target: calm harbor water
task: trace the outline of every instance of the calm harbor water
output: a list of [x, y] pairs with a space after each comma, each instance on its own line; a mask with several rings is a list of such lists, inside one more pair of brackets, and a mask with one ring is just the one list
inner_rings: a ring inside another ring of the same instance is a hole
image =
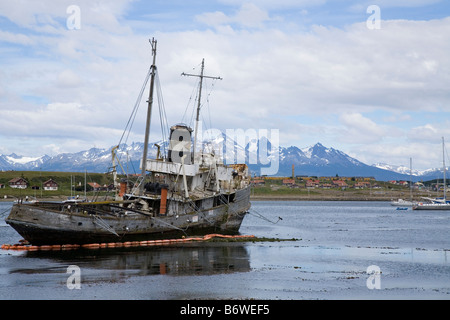
[[[252, 203], [253, 214], [247, 215], [240, 230], [243, 234], [292, 240], [276, 242], [214, 243], [194, 243], [174, 246], [88, 250], [26, 252], [22, 251], [0, 250], [0, 299], [153, 299], [268, 299], [272, 300], [325, 299], [450, 299], [450, 211], [399, 211], [385, 202], [320, 202], [286, 201], [258, 201]], [[4, 221], [12, 204], [0, 201], [0, 244], [17, 242], [22, 238]], [[73, 280], [72, 266], [79, 268], [79, 282]], [[381, 273], [371, 275], [367, 271], [370, 266], [376, 266]], [[79, 289], [69, 289], [75, 284], [79, 284]]]

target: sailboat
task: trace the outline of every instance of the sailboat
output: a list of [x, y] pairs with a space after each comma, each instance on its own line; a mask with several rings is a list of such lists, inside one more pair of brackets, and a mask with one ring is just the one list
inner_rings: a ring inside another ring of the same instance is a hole
[[420, 202], [415, 205], [412, 209], [415, 210], [450, 210], [450, 202], [446, 198], [446, 187], [447, 189], [446, 181], [446, 177], [445, 154], [445, 146], [444, 137], [442, 137], [443, 159], [443, 182], [444, 194], [442, 198], [422, 198], [428, 202]]
[[[153, 62], [150, 69], [151, 77], [147, 113], [144, 150], [141, 162], [141, 174], [138, 185], [131, 190], [127, 181], [117, 181], [116, 170], [114, 175], [118, 193], [114, 200], [90, 202], [56, 202], [18, 203], [14, 204], [5, 222], [11, 226], [26, 240], [34, 245], [53, 244], [80, 244], [102, 242], [114, 242], [176, 237], [217, 232], [232, 234], [237, 233], [244, 218], [250, 207], [250, 176], [246, 164], [225, 165], [217, 155], [196, 150], [202, 82], [204, 78], [204, 59], [199, 77], [200, 81], [194, 142], [193, 149], [191, 145], [193, 131], [188, 125], [178, 124], [171, 127], [168, 156], [164, 158], [147, 159], [156, 65], [156, 54], [157, 40], [151, 39]], [[114, 149], [112, 155], [113, 168], [115, 168]]]
[[417, 204], [417, 202], [413, 201], [412, 190], [412, 160], [410, 157], [410, 184], [409, 182], [410, 190], [410, 200], [406, 200], [399, 198], [401, 199], [391, 201], [391, 205], [397, 207], [397, 211], [398, 210], [405, 208], [406, 211], [407, 207], [411, 207]]

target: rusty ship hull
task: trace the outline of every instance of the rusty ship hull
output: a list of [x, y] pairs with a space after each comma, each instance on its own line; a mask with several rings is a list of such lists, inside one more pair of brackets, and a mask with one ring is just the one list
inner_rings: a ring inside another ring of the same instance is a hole
[[193, 208], [193, 204], [180, 202], [175, 205], [179, 208], [185, 205], [185, 213], [169, 215], [149, 215], [140, 211], [122, 207], [117, 203], [82, 203], [74, 204], [41, 202], [29, 204], [15, 203], [6, 221], [11, 226], [26, 240], [32, 244], [38, 245], [49, 244], [76, 244], [125, 241], [178, 237], [185, 235], [196, 235], [210, 232], [237, 233], [244, 218], [250, 207], [250, 187], [229, 194], [227, 198], [221, 197], [212, 197], [197, 201], [197, 208]]

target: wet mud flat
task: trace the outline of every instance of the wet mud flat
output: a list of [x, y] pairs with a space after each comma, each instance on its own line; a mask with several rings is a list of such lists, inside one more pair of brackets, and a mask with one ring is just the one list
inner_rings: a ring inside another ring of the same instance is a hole
[[[450, 300], [449, 240], [450, 216], [443, 213], [422, 213], [416, 215], [411, 211], [399, 212], [385, 203], [363, 203], [283, 202], [254, 202], [252, 206], [274, 224], [250, 214], [244, 220], [240, 233], [270, 238], [288, 239], [290, 241], [260, 241], [191, 243], [137, 248], [117, 248], [93, 250], [47, 251], [26, 252], [6, 250], [0, 250], [0, 299], [7, 300], [35, 299], [126, 300], [202, 300], [221, 299], [240, 300], [259, 299], [263, 300], [394, 299], [429, 299]], [[1, 243], [15, 243], [21, 238], [1, 220], [0, 225]], [[284, 219], [277, 221], [278, 215]]]

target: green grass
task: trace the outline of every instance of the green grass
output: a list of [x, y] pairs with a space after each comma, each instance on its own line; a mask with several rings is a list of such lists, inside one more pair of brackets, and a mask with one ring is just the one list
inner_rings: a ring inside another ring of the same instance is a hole
[[275, 187], [275, 188], [268, 186], [260, 186], [252, 189], [252, 194], [255, 195], [288, 195], [302, 195], [315, 194], [319, 194], [319, 192], [318, 191], [310, 190], [309, 191], [304, 188], [303, 189], [299, 188], [290, 188], [285, 186]]
[[[84, 195], [85, 172], [56, 172], [34, 171], [6, 171], [4, 172], [0, 172], [0, 184], [4, 184], [6, 188], [0, 189], [0, 199], [4, 199], [5, 195], [9, 198], [22, 198], [26, 196], [41, 198], [55, 197], [53, 196], [64, 197], [72, 195]], [[99, 173], [86, 173], [86, 182], [96, 182], [101, 185], [110, 185], [113, 181], [112, 175], [108, 175]], [[28, 181], [28, 189], [20, 189], [10, 188], [8, 182], [12, 179], [21, 177]], [[42, 184], [51, 178], [59, 184], [57, 191], [51, 191], [43, 190]], [[40, 190], [33, 190], [31, 186], [37, 186]], [[73, 190], [71, 194], [71, 182], [72, 180]], [[93, 195], [93, 192], [89, 192], [89, 195]], [[90, 189], [88, 185], [88, 190]]]

